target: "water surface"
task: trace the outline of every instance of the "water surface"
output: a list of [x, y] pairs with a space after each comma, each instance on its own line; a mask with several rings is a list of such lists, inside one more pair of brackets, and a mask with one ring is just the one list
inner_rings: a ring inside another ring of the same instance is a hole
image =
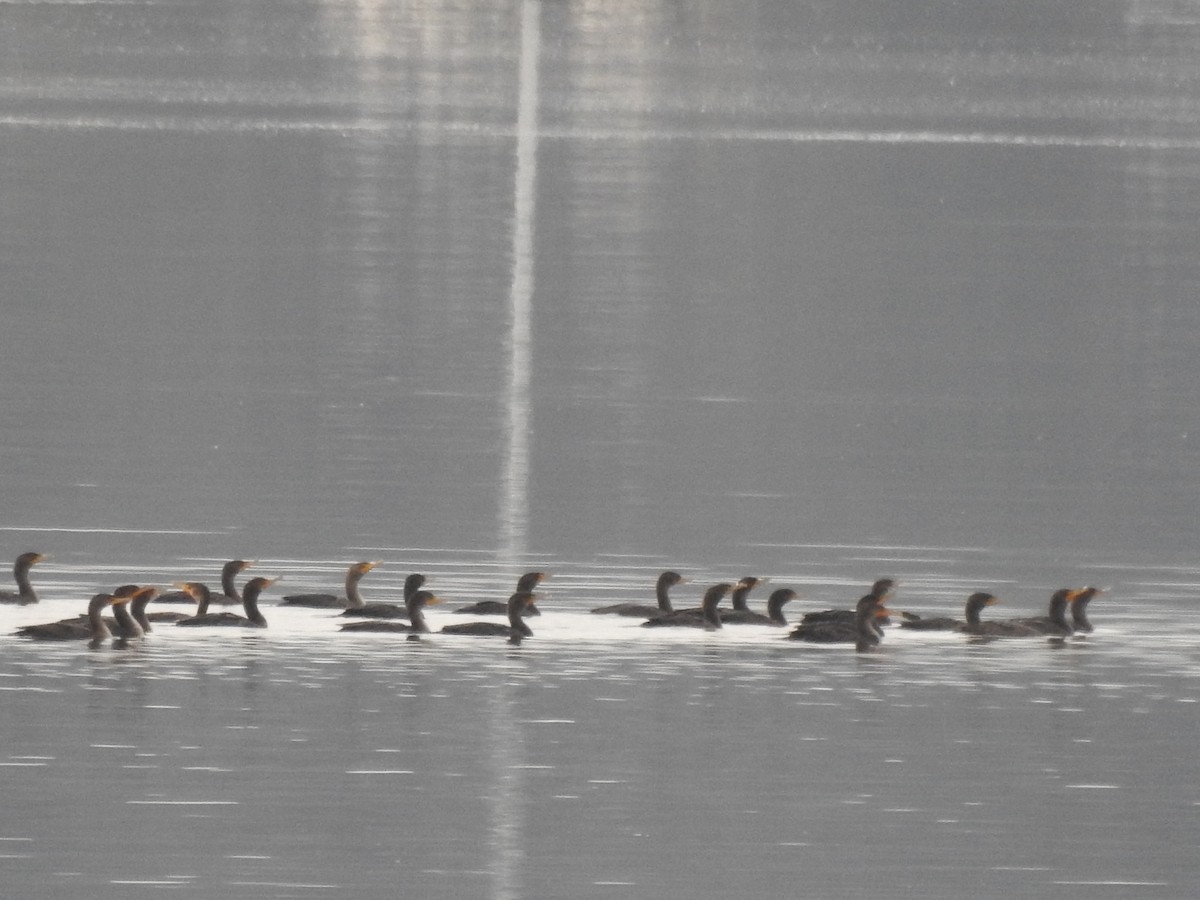
[[[222, 560], [240, 556], [285, 579], [270, 595], [337, 586], [349, 561], [382, 559], [367, 583], [374, 599], [396, 599], [405, 574], [421, 570], [449, 601], [504, 596], [521, 570], [552, 569], [536, 637], [520, 647], [436, 637], [417, 644], [337, 634], [328, 613], [268, 608], [266, 633], [157, 634], [132, 651], [33, 646], [5, 637], [0, 692], [8, 733], [0, 849], [5, 882], [24, 897], [105, 896], [187, 888], [228, 897], [335, 896], [874, 896], [898, 887], [928, 896], [1188, 896], [1195, 893], [1195, 561], [1200, 109], [1197, 10], [1180, 3], [806, 4], [718, 5], [285, 3], [9, 3], [0, 12], [1, 184], [0, 529], [9, 557], [32, 547], [54, 555], [35, 572], [44, 603], [5, 611], [5, 629], [74, 613], [101, 586], [213, 577]], [[850, 603], [878, 576], [900, 578], [899, 606], [943, 614], [981, 587], [1005, 599], [996, 615], [1040, 613], [1054, 587], [1092, 583], [1112, 589], [1093, 605], [1098, 631], [1084, 642], [970, 645], [955, 637], [890, 633], [880, 655], [791, 645], [773, 632], [665, 635], [587, 615], [590, 605], [643, 598], [664, 567], [688, 574], [690, 601], [709, 582], [757, 573], [801, 592], [790, 613]]]

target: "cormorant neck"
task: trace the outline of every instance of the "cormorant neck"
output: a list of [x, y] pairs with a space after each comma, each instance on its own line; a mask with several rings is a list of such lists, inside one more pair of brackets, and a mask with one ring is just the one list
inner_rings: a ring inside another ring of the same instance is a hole
[[876, 612], [880, 608], [876, 605], [857, 610], [855, 620], [857, 636], [860, 642], [866, 640], [873, 643], [878, 642], [879, 636], [875, 626]]
[[981, 610], [987, 604], [974, 598], [968, 599], [965, 610], [965, 618], [968, 626], [981, 626]]
[[130, 605], [130, 612], [133, 619], [142, 630], [144, 632], [149, 632], [153, 629], [146, 613], [146, 607], [156, 594], [156, 591], [148, 591], [137, 595]]
[[510, 613], [509, 618], [509, 622], [515, 634], [519, 634], [523, 637], [531, 637], [533, 633], [529, 625], [525, 622], [519, 609]]
[[739, 583], [732, 592], [731, 597], [732, 610], [743, 611], [748, 611], [747, 600], [747, 596], [751, 589], [749, 585]]
[[519, 592], [509, 599], [508, 608], [508, 620], [514, 634], [518, 634], [524, 637], [530, 637], [534, 634], [523, 618], [523, 610], [529, 597], [528, 592]]
[[121, 603], [113, 605], [113, 614], [122, 638], [137, 638], [143, 636], [143, 630], [130, 613], [127, 603]]
[[345, 594], [349, 604], [349, 608], [359, 609], [365, 605], [361, 597], [359, 590], [359, 583], [364, 573], [356, 568], [351, 568], [347, 573], [345, 581]]
[[192, 587], [195, 593], [200, 596], [194, 598], [197, 602], [197, 608], [193, 616], [201, 616], [207, 614], [211, 601], [211, 592], [207, 585], [200, 583], [192, 583]]
[[404, 588], [404, 599], [406, 603], [410, 600], [415, 593], [423, 586], [425, 579], [424, 575], [413, 573], [406, 578]]
[[241, 595], [235, 583], [235, 577], [239, 570], [233, 567], [228, 567], [222, 570], [221, 584], [224, 595], [234, 599], [241, 599]]
[[718, 608], [720, 601], [730, 589], [730, 585], [724, 583], [710, 587], [703, 598], [702, 611], [706, 629], [711, 630], [720, 629], [722, 625]]
[[88, 618], [93, 642], [100, 642], [112, 635], [102, 617], [102, 611], [111, 602], [111, 595], [97, 594], [90, 601], [88, 609]]
[[248, 619], [255, 624], [264, 627], [267, 625], [266, 619], [260, 611], [258, 605], [258, 600], [260, 589], [249, 587], [245, 591], [242, 600], [244, 610]]
[[14, 569], [14, 576], [18, 589], [18, 593], [21, 598], [32, 602], [38, 599], [35, 591], [32, 585], [29, 572], [30, 566], [26, 564], [18, 564]]
[[423, 610], [426, 601], [424, 597], [418, 602], [414, 591], [414, 596], [409, 598], [406, 604], [411, 631], [417, 633], [429, 633], [430, 630], [424, 617]]
[[658, 606], [661, 611], [665, 613], [670, 613], [674, 611], [669, 597], [670, 581], [665, 577], [659, 579], [656, 584], [656, 597]]
[[785, 589], [772, 594], [768, 601], [767, 607], [768, 611], [768, 618], [772, 623], [780, 625], [786, 625], [787, 621], [783, 614], [783, 606], [790, 601], [793, 597], [791, 592]]

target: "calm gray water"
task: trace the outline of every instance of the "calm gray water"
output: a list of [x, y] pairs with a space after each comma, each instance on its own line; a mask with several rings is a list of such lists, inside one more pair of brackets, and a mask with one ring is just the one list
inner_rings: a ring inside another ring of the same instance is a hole
[[[11, 897], [126, 897], [170, 891], [237, 897], [1193, 897], [1200, 891], [1197, 500], [1200, 492], [1200, 6], [1193, 2], [660, 3], [70, 2], [16, 2], [0, 7], [0, 556], [36, 548], [53, 556], [34, 571], [42, 604], [2, 610], [3, 630], [76, 613], [101, 586], [212, 577], [230, 556], [285, 579], [267, 595], [267, 632], [198, 634], [163, 626], [133, 650], [34, 645], [1, 636], [0, 882]], [[850, 603], [878, 576], [901, 580], [896, 607], [945, 614], [977, 588], [1000, 594], [1006, 615], [1039, 613], [1056, 586], [1103, 584], [1086, 641], [970, 644], [955, 636], [890, 632], [879, 654], [796, 645], [768, 628], [665, 634], [586, 614], [591, 605], [648, 597], [664, 567], [692, 578], [676, 595], [687, 606], [709, 582], [756, 574], [802, 593], [788, 614]], [[406, 573], [419, 569], [448, 604], [429, 613], [436, 629], [459, 600], [504, 597], [521, 570], [551, 569], [535, 638], [521, 645], [436, 636], [419, 643], [339, 634], [330, 613], [273, 607], [280, 594], [335, 586], [354, 559], [382, 559], [363, 591], [395, 601]]]

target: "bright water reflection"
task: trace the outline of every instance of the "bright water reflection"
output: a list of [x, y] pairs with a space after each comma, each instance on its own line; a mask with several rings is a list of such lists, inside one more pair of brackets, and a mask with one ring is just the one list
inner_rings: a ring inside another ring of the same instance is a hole
[[501, 518], [501, 561], [510, 564], [525, 557], [529, 514], [528, 506], [531, 415], [530, 385], [532, 364], [532, 335], [535, 201], [538, 137], [538, 68], [540, 48], [540, 3], [535, 0], [525, 0], [522, 6], [519, 92], [517, 114], [517, 139], [513, 229], [510, 352], [507, 399], [507, 453], [502, 477]]
[[[3, 699], [16, 729], [3, 760], [10, 808], [39, 812], [7, 830], [6, 882], [30, 894], [117, 896], [130, 884], [185, 885], [228, 896], [288, 896], [350, 891], [372, 897], [394, 888], [459, 896], [664, 895], [776, 896], [781, 882], [801, 881], [813, 896], [875, 893], [899, 877], [931, 896], [1024, 892], [1052, 896], [1077, 885], [1137, 886], [1141, 896], [1184, 896], [1198, 887], [1181, 853], [1195, 834], [1195, 707], [1200, 667], [1193, 616], [1172, 597], [1193, 594], [1198, 572], [1149, 571], [1140, 596], [1124, 585], [1093, 604], [1094, 635], [1062, 644], [1037, 640], [975, 644], [953, 635], [890, 631], [879, 655], [786, 642], [775, 628], [729, 627], [720, 632], [642, 630], [635, 621], [588, 615], [595, 602], [645, 597], [646, 585], [622, 584], [601, 568], [548, 587], [535, 637], [516, 649], [498, 641], [433, 635], [420, 642], [337, 633], [338, 618], [327, 611], [269, 607], [266, 632], [158, 630], [132, 651], [7, 642]], [[792, 615], [837, 601], [843, 586], [810, 585]], [[897, 604], [928, 613], [954, 607], [904, 586]], [[71, 605], [50, 600], [15, 613], [23, 622], [55, 617]], [[448, 604], [429, 613], [434, 628], [457, 619]]]

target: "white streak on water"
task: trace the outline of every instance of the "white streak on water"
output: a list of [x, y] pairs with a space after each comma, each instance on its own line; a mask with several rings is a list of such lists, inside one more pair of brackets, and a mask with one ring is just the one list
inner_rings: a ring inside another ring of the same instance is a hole
[[163, 886], [172, 887], [181, 887], [185, 886], [183, 882], [170, 880], [112, 880], [109, 884], [118, 885]]
[[290, 889], [304, 889], [317, 890], [340, 889], [341, 885], [334, 884], [269, 882], [232, 881], [228, 885], [237, 886], [268, 887]]
[[[1144, 134], [1120, 135], [1026, 134], [984, 131], [919, 130], [733, 129], [668, 129], [650, 130], [546, 128], [533, 131], [536, 139], [562, 141], [648, 143], [712, 141], [760, 143], [837, 143], [895, 145], [957, 145], [1079, 149], [1144, 150], [1192, 150], [1200, 148], [1200, 137], [1169, 137]], [[232, 134], [329, 133], [343, 135], [370, 133], [385, 136], [408, 133], [433, 144], [449, 137], [471, 136], [486, 139], [510, 139], [517, 135], [515, 130], [464, 122], [398, 124], [391, 122], [342, 119], [306, 120], [214, 116], [180, 117], [86, 116], [67, 117], [0, 115], [0, 127], [46, 130]], [[222, 532], [180, 532], [214, 534]]]
[[127, 800], [126, 805], [169, 806], [227, 806], [238, 805], [240, 801], [224, 800]]
[[92, 528], [49, 526], [0, 526], [0, 531], [75, 534], [120, 534], [143, 535], [149, 534], [160, 535], [217, 535], [225, 533], [218, 531], [202, 531], [186, 529], [168, 530], [127, 529], [119, 528]]

